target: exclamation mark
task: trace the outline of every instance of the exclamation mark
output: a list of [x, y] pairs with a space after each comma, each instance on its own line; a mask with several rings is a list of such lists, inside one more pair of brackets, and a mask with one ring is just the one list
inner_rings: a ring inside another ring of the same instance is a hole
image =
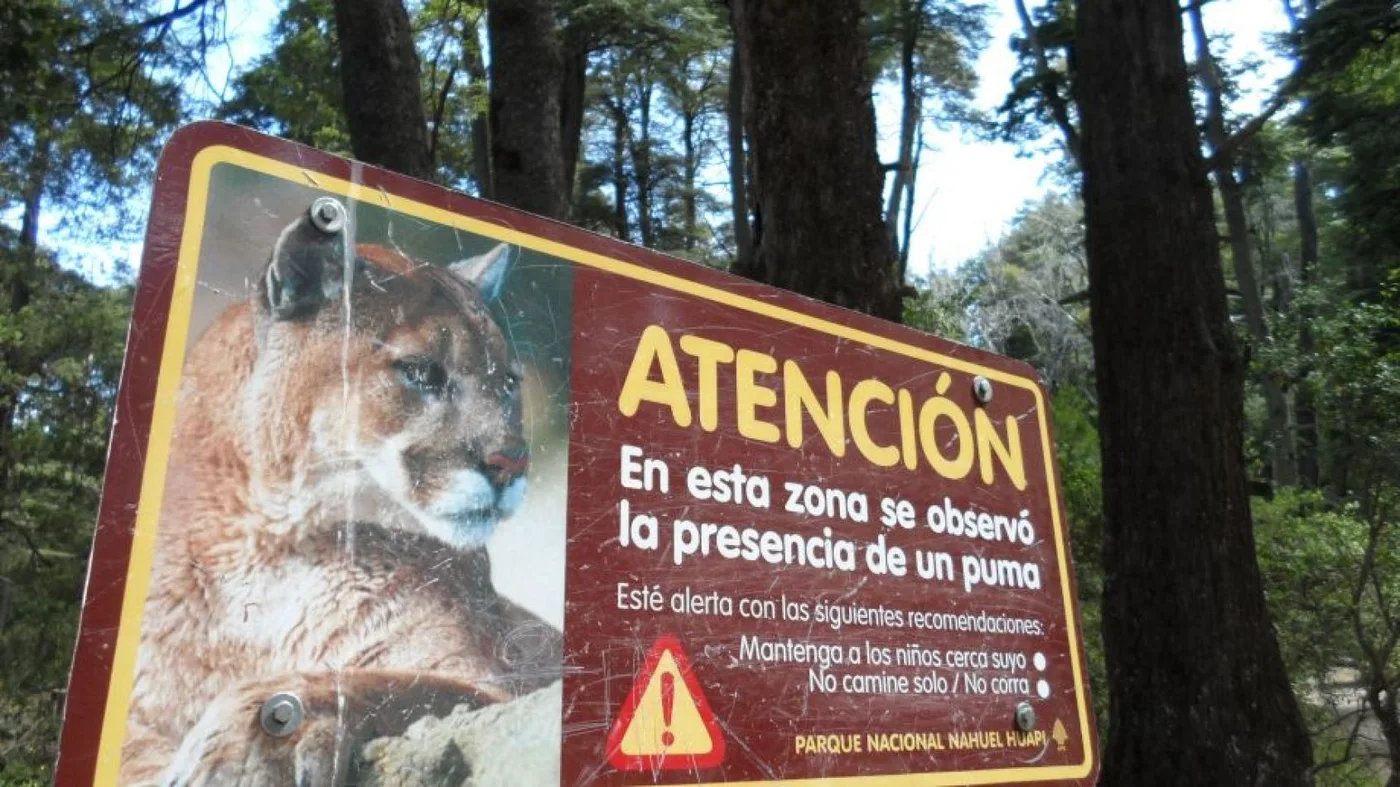
[[668, 671], [661, 675], [661, 694], [663, 721], [666, 728], [661, 737], [662, 746], [670, 747], [676, 739], [670, 729], [672, 718], [674, 699], [674, 675]]

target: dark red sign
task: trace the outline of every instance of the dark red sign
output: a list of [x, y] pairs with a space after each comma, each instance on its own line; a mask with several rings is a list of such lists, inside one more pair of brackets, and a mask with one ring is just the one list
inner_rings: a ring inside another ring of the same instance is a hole
[[67, 786], [287, 777], [326, 783], [415, 772], [413, 763], [442, 762], [441, 737], [476, 775], [498, 762], [544, 763], [544, 772], [511, 770], [513, 784], [1091, 784], [1097, 772], [1096, 742], [1045, 392], [1025, 365], [229, 125], [196, 123], [171, 140], [160, 167], [62, 740], [58, 782]]

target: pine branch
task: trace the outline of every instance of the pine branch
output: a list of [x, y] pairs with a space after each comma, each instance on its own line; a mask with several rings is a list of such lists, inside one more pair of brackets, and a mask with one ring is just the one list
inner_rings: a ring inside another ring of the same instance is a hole
[[1068, 103], [1049, 80], [1050, 75], [1054, 73], [1038, 30], [1028, 11], [1024, 0], [1015, 0], [1016, 10], [1026, 36], [1026, 41], [1036, 61], [1037, 73], [1036, 77], [1037, 87], [1050, 110], [1055, 123], [1063, 135], [1066, 147], [1077, 164], [1080, 160], [1080, 142], [1079, 135], [1070, 118]]
[[144, 31], [169, 25], [199, 10], [208, 4], [210, 0], [192, 0], [187, 5], [181, 6], [177, 0], [175, 7], [170, 11], [149, 18], [137, 24], [137, 28]]

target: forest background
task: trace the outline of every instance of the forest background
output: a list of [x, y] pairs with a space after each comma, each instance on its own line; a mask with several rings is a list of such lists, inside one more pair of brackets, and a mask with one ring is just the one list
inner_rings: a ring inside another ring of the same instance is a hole
[[[1013, 0], [996, 7], [958, 0], [834, 0], [800, 12], [773, 0], [282, 0], [20, 0], [0, 6], [0, 664], [0, 786], [49, 781], [124, 341], [149, 181], [160, 145], [182, 121], [213, 116], [237, 122], [1031, 362], [1051, 389], [1108, 784], [1400, 784], [1400, 379], [1400, 60], [1400, 5], [1380, 0], [1140, 0], [1141, 13], [1115, 14], [1128, 0]], [[1191, 428], [1155, 459], [1128, 445]], [[793, 135], [818, 101], [834, 120]], [[1170, 358], [1158, 376], [1132, 366], [1131, 357]], [[250, 14], [266, 17], [267, 38], [246, 37]], [[1173, 501], [1152, 496], [1188, 466]], [[1183, 564], [1181, 585], [1162, 584], [1156, 573]], [[816, 194], [816, 207], [794, 205], [791, 195]], [[1162, 67], [1134, 55], [1166, 52]]]

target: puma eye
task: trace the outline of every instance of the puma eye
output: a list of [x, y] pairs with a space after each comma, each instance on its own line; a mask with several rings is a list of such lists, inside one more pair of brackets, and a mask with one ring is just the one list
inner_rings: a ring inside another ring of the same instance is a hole
[[448, 382], [447, 372], [440, 363], [426, 358], [411, 357], [395, 360], [394, 367], [403, 384], [422, 393], [432, 395], [441, 395], [446, 389]]

